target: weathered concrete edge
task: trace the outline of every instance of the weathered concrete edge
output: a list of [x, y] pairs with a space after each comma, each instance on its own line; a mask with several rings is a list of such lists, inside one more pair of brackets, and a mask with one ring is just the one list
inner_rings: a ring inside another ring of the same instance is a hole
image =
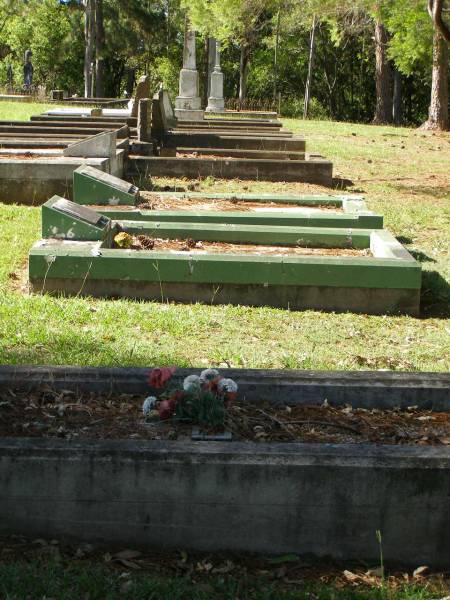
[[[415, 405], [421, 408], [439, 411], [450, 411], [450, 373], [434, 373], [362, 371], [319, 371], [240, 369], [220, 369], [221, 373], [236, 380], [239, 384], [241, 397], [250, 402], [273, 402], [320, 405], [326, 400], [331, 404], [338, 405], [350, 404], [354, 407], [387, 409], [395, 407], [404, 408]], [[0, 390], [13, 389], [30, 391], [49, 384], [57, 390], [65, 389], [77, 392], [84, 392], [145, 394], [149, 392], [147, 377], [151, 368], [120, 368], [61, 366], [26, 366], [4, 365], [0, 367]], [[198, 371], [198, 369], [178, 369], [174, 377], [179, 382], [188, 375]]]
[[450, 478], [450, 448], [355, 445], [210, 443], [102, 441], [71, 442], [15, 438], [0, 440], [0, 510], [3, 518], [0, 522], [0, 532], [79, 540], [95, 543], [157, 548], [187, 548], [199, 551], [234, 551], [276, 554], [290, 552], [332, 556], [341, 560], [362, 559], [377, 561], [380, 552], [374, 533], [379, 529], [383, 536], [383, 551], [387, 562], [448, 568], [450, 509], [448, 501]]

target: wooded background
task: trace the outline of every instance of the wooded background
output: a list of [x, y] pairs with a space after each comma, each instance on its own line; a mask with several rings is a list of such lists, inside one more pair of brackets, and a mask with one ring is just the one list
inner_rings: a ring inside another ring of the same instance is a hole
[[[0, 0], [0, 85], [6, 85], [8, 65], [12, 65], [16, 89], [23, 84], [23, 57], [26, 49], [32, 49], [35, 70], [34, 83], [52, 89], [64, 89], [72, 93], [114, 97], [131, 94], [135, 80], [143, 73], [149, 73], [155, 87], [162, 81], [174, 100], [178, 90], [178, 77], [182, 62], [183, 34], [186, 13], [197, 32], [197, 58], [202, 91], [205, 95], [208, 36], [214, 36], [222, 42], [222, 66], [225, 76], [225, 95], [227, 99], [239, 99], [243, 106], [277, 107], [280, 98], [282, 115], [297, 117], [306, 114], [313, 118], [419, 125], [427, 121], [429, 126], [444, 129], [448, 127], [449, 4], [442, 0], [232, 0]], [[309, 102], [305, 111], [305, 91]]]

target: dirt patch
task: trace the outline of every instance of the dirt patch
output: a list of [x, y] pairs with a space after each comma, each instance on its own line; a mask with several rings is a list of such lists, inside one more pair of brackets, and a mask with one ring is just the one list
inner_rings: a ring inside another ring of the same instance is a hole
[[197, 254], [231, 254], [289, 256], [307, 255], [312, 256], [365, 257], [371, 257], [373, 253], [368, 249], [336, 248], [313, 248], [298, 246], [287, 246], [244, 244], [217, 242], [197, 241], [190, 239], [181, 240], [177, 239], [167, 239], [153, 238], [145, 236], [135, 236], [132, 248], [136, 250], [151, 250], [163, 252], [187, 252]]
[[9, 284], [9, 288], [13, 291], [25, 293], [28, 291], [28, 258], [25, 258], [23, 261], [7, 274]]
[[[226, 427], [232, 432], [235, 440], [258, 442], [358, 443], [438, 445], [450, 445], [450, 413], [438, 413], [417, 410], [414, 406], [407, 410], [370, 410], [347, 407], [317, 406], [276, 406], [238, 403], [229, 410]], [[76, 439], [101, 439], [186, 440], [191, 438], [192, 424], [175, 420], [145, 422], [142, 412], [143, 397], [121, 395], [117, 397], [92, 395], [78, 397], [68, 392], [57, 393], [51, 390], [45, 390], [32, 394], [16, 394], [11, 391], [0, 396], [0, 437], [34, 437]]]
[[150, 210], [185, 210], [196, 211], [200, 210], [217, 211], [260, 211], [267, 210], [272, 211], [275, 209], [297, 211], [300, 209], [310, 211], [322, 211], [327, 210], [335, 212], [342, 212], [342, 208], [325, 204], [321, 205], [300, 205], [289, 203], [265, 202], [249, 201], [234, 199], [202, 199], [193, 197], [187, 198], [167, 197], [147, 192], [140, 192], [145, 201], [138, 208]]

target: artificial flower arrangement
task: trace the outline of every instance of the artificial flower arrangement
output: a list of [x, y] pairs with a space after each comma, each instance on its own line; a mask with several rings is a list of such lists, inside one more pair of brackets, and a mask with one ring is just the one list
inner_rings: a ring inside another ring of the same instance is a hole
[[176, 367], [154, 368], [149, 375], [148, 382], [151, 388], [162, 391], [158, 397], [152, 396], [145, 399], [143, 406], [143, 414], [146, 419], [172, 420], [191, 422], [203, 427], [219, 430], [223, 429], [227, 410], [231, 407], [237, 397], [238, 387], [234, 380], [222, 377], [216, 369], [205, 369], [198, 375], [193, 374], [186, 377], [183, 382], [183, 389], [179, 389], [171, 384], [172, 377], [176, 370]]

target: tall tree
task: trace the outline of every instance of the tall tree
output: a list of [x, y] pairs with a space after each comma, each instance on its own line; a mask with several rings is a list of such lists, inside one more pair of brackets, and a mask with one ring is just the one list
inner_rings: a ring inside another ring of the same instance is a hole
[[93, 64], [95, 48], [95, 0], [84, 0], [85, 20], [85, 51], [84, 74], [84, 94], [86, 98], [92, 96], [93, 86]]
[[434, 129], [445, 131], [449, 128], [449, 118], [448, 109], [449, 97], [448, 86], [449, 70], [448, 66], [449, 60], [450, 29], [443, 19], [444, 0], [428, 0], [428, 10], [433, 23], [433, 59], [432, 76], [431, 95], [428, 119], [423, 128]]
[[188, 11], [190, 20], [196, 30], [216, 38], [226, 47], [231, 43], [237, 44], [240, 48], [239, 93], [239, 101], [244, 102], [247, 95], [247, 83], [250, 63], [252, 52], [263, 37], [279, 4], [276, 0], [184, 0], [184, 5]]
[[383, 24], [378, 17], [375, 20], [375, 49], [376, 77], [375, 81], [376, 87], [376, 102], [375, 113], [373, 121], [374, 124], [380, 124], [391, 123], [393, 118], [392, 70], [389, 62], [387, 48], [388, 50], [388, 32]]
[[315, 43], [316, 30], [317, 26], [317, 18], [314, 14], [311, 28], [309, 49], [308, 70], [307, 81], [306, 81], [304, 102], [303, 117], [305, 120], [308, 116], [311, 96], [311, 91], [314, 59]]
[[105, 65], [104, 60], [105, 38], [105, 33], [103, 15], [103, 0], [95, 0], [95, 32], [96, 54], [95, 88], [97, 97], [104, 97], [105, 95], [104, 83]]

